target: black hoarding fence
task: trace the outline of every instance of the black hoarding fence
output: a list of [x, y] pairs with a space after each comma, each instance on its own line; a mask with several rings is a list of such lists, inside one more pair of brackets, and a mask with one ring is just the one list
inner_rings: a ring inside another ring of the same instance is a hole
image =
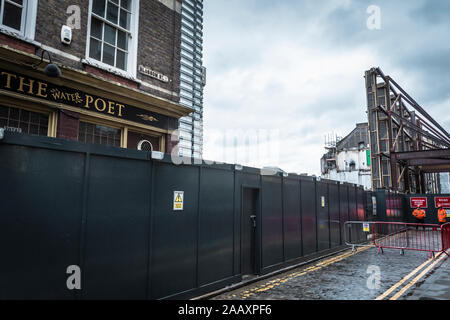
[[417, 207], [419, 204], [424, 211], [426, 215], [424, 219], [424, 223], [429, 224], [439, 224], [438, 214], [439, 204], [446, 210], [447, 216], [446, 221], [450, 223], [450, 194], [409, 194], [405, 195], [403, 204], [405, 209], [405, 217], [404, 221], [407, 222], [415, 223], [416, 220], [412, 213]]
[[377, 213], [373, 220], [379, 221], [394, 222], [404, 222], [408, 220], [407, 213], [407, 208], [405, 205], [405, 200], [407, 196], [401, 193], [393, 192], [389, 190], [383, 189], [378, 189], [371, 194], [374, 199], [371, 203], [376, 202], [376, 208], [371, 208]]
[[[264, 274], [342, 249], [345, 243], [343, 228], [346, 221], [364, 221], [372, 218], [372, 195], [358, 186], [297, 175], [262, 175], [259, 169], [223, 164], [174, 165], [169, 156], [162, 160], [151, 160], [147, 152], [100, 146], [36, 136], [7, 133], [0, 143], [0, 260], [0, 299], [177, 299], [194, 297], [240, 281], [246, 274]], [[69, 282], [77, 280], [74, 266], [80, 270], [80, 289], [70, 287]]]

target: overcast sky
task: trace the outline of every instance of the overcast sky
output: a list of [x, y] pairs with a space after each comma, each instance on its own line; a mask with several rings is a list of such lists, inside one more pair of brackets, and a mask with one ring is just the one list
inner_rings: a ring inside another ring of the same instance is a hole
[[[367, 122], [364, 72], [372, 67], [379, 67], [399, 84], [446, 129], [450, 131], [450, 1], [401, 0], [372, 1], [334, 0], [204, 0], [204, 64], [207, 69], [207, 82], [204, 93], [204, 158], [255, 166], [277, 166], [289, 172], [320, 175], [320, 159], [324, 152], [324, 136], [332, 131], [344, 137], [360, 122]], [[380, 9], [380, 20], [376, 20], [376, 12], [367, 9], [373, 4]]]

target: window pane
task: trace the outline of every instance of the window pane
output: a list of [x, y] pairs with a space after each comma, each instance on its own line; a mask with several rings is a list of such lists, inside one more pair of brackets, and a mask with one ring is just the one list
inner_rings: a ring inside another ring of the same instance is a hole
[[116, 29], [106, 24], [104, 26], [105, 30], [104, 35], [104, 41], [112, 45], [115, 45], [116, 43]]
[[131, 11], [131, 0], [121, 0], [121, 7], [126, 9], [130, 11]]
[[114, 66], [114, 62], [115, 48], [106, 44], [104, 44], [103, 49], [103, 62], [108, 64]]
[[126, 51], [127, 51], [128, 47], [127, 44], [128, 36], [125, 32], [119, 31], [118, 32], [118, 37], [117, 46], [122, 49]]
[[[10, 131], [23, 133], [28, 134], [47, 135], [48, 128], [48, 124], [49, 116], [47, 115], [22, 109], [18, 108], [0, 106], [0, 127], [3, 127]], [[38, 122], [41, 117], [41, 123]]]
[[17, 120], [19, 119], [19, 109], [15, 108], [10, 108], [10, 119]]
[[94, 143], [97, 144], [101, 144], [100, 141], [101, 143], [100, 139], [100, 136], [98, 135], [94, 135]]
[[98, 144], [116, 146], [120, 146], [121, 129], [118, 129], [105, 126], [86, 123], [80, 121], [79, 128], [78, 141], [90, 143], [94, 143]]
[[[83, 130], [80, 128], [78, 136], [78, 141], [83, 142], [85, 142], [86, 141], [85, 134], [84, 130]], [[81, 123], [80, 124], [81, 126]]]
[[4, 107], [0, 106], [0, 118], [8, 118], [9, 112], [9, 108]]
[[38, 134], [42, 136], [46, 136], [48, 133], [48, 128], [46, 126], [42, 126], [39, 128], [39, 132]]
[[19, 7], [10, 3], [6, 2], [4, 5], [3, 24], [4, 25], [12, 28], [19, 31], [21, 30], [21, 26], [22, 8]]
[[130, 29], [130, 14], [124, 10], [121, 10], [120, 17], [120, 26], [128, 30]]
[[105, 0], [100, 3], [99, 0], [92, 4], [97, 8], [92, 12], [103, 12], [104, 9], [103, 19], [91, 17], [91, 33], [90, 31], [91, 40], [90, 57], [122, 70], [127, 70], [127, 65], [130, 36], [129, 32], [121, 31], [124, 29], [131, 30], [131, 14], [128, 10], [132, 9], [132, 0]]
[[30, 127], [29, 132], [27, 133], [32, 134], [38, 135], [39, 133], [39, 126], [37, 125], [31, 124]]
[[102, 38], [102, 23], [100, 20], [93, 18], [92, 17], [91, 30], [91, 36], [92, 36], [101, 40]]
[[94, 59], [99, 60], [101, 59], [101, 42], [91, 38], [89, 52], [90, 50], [89, 56]]
[[20, 122], [19, 127], [21, 131], [19, 132], [26, 133], [28, 132], [29, 124], [29, 123]]
[[44, 126], [48, 124], [48, 116], [41, 114], [39, 114], [39, 122], [40, 126]]
[[105, 0], [93, 0], [93, 2], [92, 11], [96, 14], [102, 17], [104, 17], [105, 9]]
[[38, 124], [39, 122], [39, 115], [36, 113], [32, 113], [31, 116], [30, 122], [34, 124]]
[[29, 122], [30, 120], [30, 112], [26, 110], [21, 110], [21, 113], [20, 118], [21, 122]]
[[11, 1], [16, 3], [20, 5], [23, 5], [23, 0], [11, 0]]
[[118, 49], [117, 51], [116, 66], [118, 68], [123, 69], [121, 70], [126, 70], [127, 68], [126, 60], [127, 54], [124, 52]]
[[112, 3], [110, 2], [108, 2], [107, 13], [107, 20], [108, 20], [116, 24], [117, 24], [118, 20], [118, 7]]

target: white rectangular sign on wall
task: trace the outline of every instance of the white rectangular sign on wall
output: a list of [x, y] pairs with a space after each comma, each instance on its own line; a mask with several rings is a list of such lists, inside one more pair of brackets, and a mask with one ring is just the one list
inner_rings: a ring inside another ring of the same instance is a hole
[[174, 191], [173, 209], [173, 210], [178, 211], [179, 211], [183, 210], [184, 198], [184, 191]]

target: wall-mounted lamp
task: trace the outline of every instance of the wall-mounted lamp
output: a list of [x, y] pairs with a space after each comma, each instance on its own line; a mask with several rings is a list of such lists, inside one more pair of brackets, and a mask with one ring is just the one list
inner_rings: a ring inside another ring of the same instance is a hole
[[62, 74], [60, 69], [56, 64], [52, 63], [52, 61], [51, 56], [49, 52], [45, 50], [43, 50], [41, 54], [41, 61], [37, 64], [32, 66], [33, 69], [37, 69], [37, 67], [43, 63], [43, 59], [44, 53], [47, 53], [50, 63], [45, 67], [44, 72], [47, 76], [52, 77], [61, 77]]

